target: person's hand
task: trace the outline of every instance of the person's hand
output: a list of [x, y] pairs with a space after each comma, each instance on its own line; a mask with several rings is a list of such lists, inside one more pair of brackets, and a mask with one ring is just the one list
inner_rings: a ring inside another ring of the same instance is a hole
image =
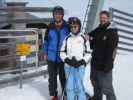
[[44, 60], [47, 60], [47, 54], [44, 54]]
[[77, 64], [78, 62], [75, 57], [72, 57], [72, 66], [76, 68], [77, 66], [78, 68]]
[[71, 65], [71, 60], [68, 58], [67, 58], [63, 61], [69, 65]]
[[82, 60], [78, 61], [77, 66], [81, 66], [82, 65], [86, 66], [86, 63], [84, 59], [80, 59]]
[[77, 61], [75, 57], [72, 57], [72, 59], [67, 58], [65, 59], [65, 63], [66, 63], [72, 67], [76, 67], [77, 65]]
[[85, 35], [85, 39], [88, 40], [90, 39], [89, 33], [86, 33]]

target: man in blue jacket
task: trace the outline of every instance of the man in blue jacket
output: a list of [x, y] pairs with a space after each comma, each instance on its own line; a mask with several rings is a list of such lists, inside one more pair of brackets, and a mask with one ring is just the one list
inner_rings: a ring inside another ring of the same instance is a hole
[[62, 92], [65, 86], [65, 77], [64, 68], [64, 64], [60, 58], [59, 53], [60, 55], [60, 49], [62, 45], [62, 43], [65, 38], [68, 35], [69, 31], [68, 33], [68, 28], [67, 24], [63, 19], [64, 13], [64, 9], [62, 7], [58, 6], [56, 6], [53, 10], [53, 20], [51, 22], [48, 26], [45, 36], [44, 49], [44, 53], [47, 59], [48, 65], [49, 81], [49, 89], [50, 97], [51, 99], [49, 100], [57, 100], [57, 74], [59, 74], [59, 79], [61, 84], [62, 90]]

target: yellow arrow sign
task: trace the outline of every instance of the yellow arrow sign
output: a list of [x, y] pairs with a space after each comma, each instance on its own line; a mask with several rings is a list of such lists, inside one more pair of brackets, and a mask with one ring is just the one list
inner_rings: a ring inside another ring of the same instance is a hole
[[19, 44], [17, 44], [16, 47], [16, 54], [20, 56], [25, 56], [29, 55], [31, 51], [30, 50], [30, 45], [29, 44], [21, 43]]

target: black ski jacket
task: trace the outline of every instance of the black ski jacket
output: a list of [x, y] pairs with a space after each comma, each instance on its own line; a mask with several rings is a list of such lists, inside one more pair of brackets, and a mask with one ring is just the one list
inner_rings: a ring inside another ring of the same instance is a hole
[[116, 28], [114, 24], [113, 23], [109, 23], [103, 26], [100, 25], [88, 35], [90, 35], [90, 47], [92, 50], [92, 58], [91, 63], [92, 67], [94, 67], [97, 69], [95, 70], [100, 70], [106, 72], [110, 71], [111, 69], [112, 71], [113, 66], [113, 62], [115, 58], [117, 45], [118, 45], [118, 33]]

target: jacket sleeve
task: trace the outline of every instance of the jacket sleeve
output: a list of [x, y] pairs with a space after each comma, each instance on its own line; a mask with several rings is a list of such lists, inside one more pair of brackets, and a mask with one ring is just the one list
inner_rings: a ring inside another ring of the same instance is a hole
[[91, 58], [91, 53], [90, 49], [89, 45], [90, 47], [89, 41], [86, 41], [84, 51], [84, 57], [83, 58], [87, 64], [89, 62]]
[[118, 43], [119, 38], [118, 35], [117, 29], [112, 29], [108, 35], [107, 39], [106, 52], [106, 59], [105, 57], [106, 61], [105, 62], [106, 66], [109, 66], [112, 61], [113, 63], [114, 58], [115, 60], [116, 51]]
[[95, 34], [95, 30], [91, 31], [89, 34], [88, 33], [89, 37], [90, 48], [92, 51], [94, 46], [93, 39], [94, 39], [93, 36], [94, 32]]
[[48, 50], [49, 38], [49, 28], [46, 29], [48, 30], [46, 30], [44, 39], [43, 50], [44, 54], [48, 55], [46, 54], [48, 54]]
[[63, 62], [64, 62], [67, 57], [67, 52], [66, 48], [67, 50], [66, 43], [66, 39], [64, 39], [63, 44], [62, 44], [60, 52], [60, 56]]

